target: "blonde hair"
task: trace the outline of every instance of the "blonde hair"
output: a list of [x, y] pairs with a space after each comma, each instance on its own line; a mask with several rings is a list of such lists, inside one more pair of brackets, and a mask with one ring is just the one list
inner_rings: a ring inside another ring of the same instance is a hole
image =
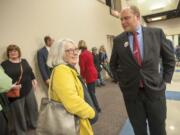
[[104, 46], [105, 45], [101, 45], [99, 51], [100, 52], [106, 52], [106, 50]]
[[60, 64], [66, 64], [66, 61], [64, 59], [65, 50], [65, 46], [69, 43], [73, 44], [74, 46], [75, 42], [73, 40], [69, 39], [63, 39], [53, 44], [48, 55], [47, 65], [50, 67], [52, 67], [52, 68]]
[[87, 46], [85, 41], [84, 40], [80, 40], [78, 44], [78, 48], [81, 49], [87, 49]]

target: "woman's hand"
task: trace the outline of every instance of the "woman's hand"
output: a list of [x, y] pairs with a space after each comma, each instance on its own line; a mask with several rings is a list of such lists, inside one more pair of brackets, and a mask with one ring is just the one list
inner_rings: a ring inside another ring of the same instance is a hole
[[21, 84], [16, 84], [16, 83], [12, 85], [11, 89], [21, 89], [22, 85], [21, 87]]
[[50, 79], [47, 79], [45, 82], [46, 86], [49, 87]]

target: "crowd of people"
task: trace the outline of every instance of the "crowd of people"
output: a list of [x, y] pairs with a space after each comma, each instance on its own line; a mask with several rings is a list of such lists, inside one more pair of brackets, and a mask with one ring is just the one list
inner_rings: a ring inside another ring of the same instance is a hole
[[[110, 71], [108, 65], [107, 55], [103, 46], [100, 47], [104, 49], [100, 49], [99, 54], [92, 48], [92, 52], [88, 51], [86, 43], [83, 39], [79, 41], [78, 46], [72, 41], [68, 39], [65, 39], [59, 42], [55, 42], [49, 35], [44, 37], [45, 46], [37, 51], [37, 59], [40, 72], [46, 86], [49, 88], [50, 82], [53, 83], [54, 89], [59, 95], [52, 95], [52, 99], [56, 100], [63, 103], [66, 108], [70, 102], [69, 112], [75, 113], [71, 109], [78, 109], [77, 104], [79, 104], [80, 109], [83, 104], [87, 107], [82, 110], [83, 112], [89, 108], [90, 113], [88, 118], [93, 118], [95, 112], [102, 112], [100, 106], [96, 97], [95, 90], [96, 86], [104, 86], [105, 84], [102, 73], [103, 67], [110, 75]], [[4, 82], [0, 87], [1, 88], [0, 101], [2, 107], [0, 108], [2, 112], [0, 116], [2, 127], [0, 131], [1, 135], [25, 135], [28, 130], [32, 130], [36, 129], [37, 125], [38, 115], [38, 110], [37, 103], [34, 92], [37, 88], [37, 81], [34, 74], [32, 69], [27, 60], [21, 57], [21, 50], [19, 46], [14, 44], [12, 44], [7, 47], [6, 55], [7, 53], [7, 59], [2, 62], [0, 71], [1, 75], [1, 82]], [[69, 93], [67, 90], [70, 84], [72, 84], [74, 88], [73, 81], [76, 85], [80, 85], [77, 90], [82, 94], [76, 96], [83, 99], [82, 88], [80, 84], [81, 81], [74, 82], [74, 80], [78, 78], [72, 78], [72, 82], [73, 83], [69, 83], [71, 77], [67, 80], [61, 84], [61, 79], [59, 78], [65, 79], [62, 77], [68, 77], [69, 71], [66, 75], [65, 69], [71, 70], [74, 76], [81, 76], [85, 84], [87, 84], [87, 89], [95, 107], [94, 109], [89, 106], [83, 100], [81, 104], [78, 100], [76, 104], [76, 99], [68, 99], [68, 95], [61, 93], [63, 89]], [[75, 68], [78, 61], [79, 58], [80, 75]], [[53, 78], [54, 78], [52, 82], [50, 81], [51, 73], [54, 72]], [[81, 116], [81, 114], [78, 110], [78, 116], [83, 118], [86, 116]], [[76, 107], [72, 107], [73, 105], [74, 102]], [[71, 68], [66, 65], [71, 65]], [[88, 129], [87, 132], [91, 132]], [[63, 75], [61, 72], [62, 69]], [[88, 125], [85, 126], [89, 127]]]
[[[134, 131], [136, 135], [147, 135], [147, 120], [151, 135], [166, 135], [165, 125], [166, 113], [165, 88], [165, 82], [170, 84], [175, 66], [175, 61], [174, 54], [172, 50], [173, 46], [169, 45], [162, 30], [154, 28], [146, 28], [140, 25], [140, 13], [138, 8], [134, 6], [130, 6], [123, 9], [120, 14], [121, 22], [124, 32], [117, 36], [114, 40], [110, 64], [108, 58], [105, 47], [102, 45], [99, 50], [95, 47], [91, 48], [92, 52], [88, 50], [88, 46], [84, 40], [79, 40], [78, 46], [72, 39], [63, 39], [59, 41], [55, 41], [49, 36], [44, 37], [45, 46], [37, 52], [37, 57], [39, 69], [43, 79], [48, 89], [49, 95], [52, 100], [62, 104], [65, 110], [78, 118], [78, 123], [79, 127], [76, 131], [77, 134], [82, 135], [93, 135], [92, 120], [102, 111], [96, 96], [96, 86], [106, 86], [103, 75], [103, 70], [106, 71], [109, 76], [114, 82], [118, 82], [122, 92], [128, 115]], [[33, 130], [37, 128], [38, 120], [38, 108], [34, 92], [37, 88], [37, 81], [32, 69], [27, 60], [21, 57], [21, 50], [19, 46], [14, 44], [12, 44], [7, 47], [7, 59], [1, 63], [0, 74], [0, 135], [26, 135], [27, 131], [33, 129]], [[159, 56], [162, 60], [163, 69], [162, 77], [160, 76], [159, 69]], [[86, 93], [87, 91], [92, 101], [92, 105], [88, 100]], [[80, 73], [77, 72], [76, 66], [79, 61]]]

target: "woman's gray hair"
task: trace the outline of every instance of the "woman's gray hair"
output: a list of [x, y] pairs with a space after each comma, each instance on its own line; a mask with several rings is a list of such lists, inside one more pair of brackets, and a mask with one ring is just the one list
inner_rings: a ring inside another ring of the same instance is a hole
[[64, 59], [65, 47], [68, 43], [75, 44], [75, 42], [73, 40], [69, 39], [61, 39], [63, 40], [59, 40], [59, 41], [54, 43], [51, 47], [48, 55], [47, 65], [52, 68], [60, 64], [66, 64], [66, 61]]

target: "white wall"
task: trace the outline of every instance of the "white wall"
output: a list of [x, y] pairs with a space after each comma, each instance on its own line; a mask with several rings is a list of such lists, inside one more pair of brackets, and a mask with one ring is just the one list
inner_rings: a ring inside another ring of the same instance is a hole
[[156, 22], [150, 23], [148, 23], [148, 26], [153, 27], [158, 27], [163, 29], [166, 35], [169, 35], [180, 34], [180, 18], [174, 18], [176, 19], [171, 19], [169, 20]]
[[38, 100], [43, 94], [42, 89], [44, 89], [41, 77], [39, 75], [39, 71], [37, 67], [36, 60], [36, 54], [37, 50], [43, 46], [43, 36], [48, 35], [53, 36], [56, 41], [57, 40], [63, 37], [67, 37], [72, 39], [78, 42], [78, 40], [83, 39], [87, 42], [89, 49], [93, 46], [99, 46], [103, 44], [107, 47], [107, 39], [106, 35], [116, 35], [121, 32], [120, 21], [116, 18], [109, 15], [109, 8], [103, 4], [95, 0], [0, 0], [0, 58], [1, 62], [4, 58], [3, 55], [7, 46], [12, 43], [19, 45], [22, 50], [22, 56], [27, 59], [33, 68], [39, 82], [39, 89], [37, 92]]
[[175, 48], [179, 43], [178, 42], [178, 36], [180, 33], [180, 18], [174, 18], [176, 19], [171, 19], [163, 21], [156, 22], [150, 23], [149, 22], [148, 26], [153, 27], [157, 27], [162, 28], [167, 36], [167, 38], [171, 40], [173, 43]]

